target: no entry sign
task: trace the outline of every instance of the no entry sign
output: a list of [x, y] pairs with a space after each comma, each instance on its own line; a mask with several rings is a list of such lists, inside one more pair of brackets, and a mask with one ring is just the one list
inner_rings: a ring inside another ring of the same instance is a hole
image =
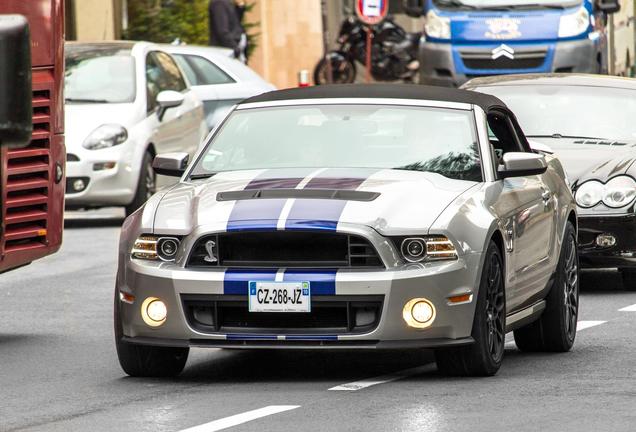
[[356, 0], [356, 12], [360, 20], [367, 25], [375, 25], [384, 20], [388, 13], [388, 0]]

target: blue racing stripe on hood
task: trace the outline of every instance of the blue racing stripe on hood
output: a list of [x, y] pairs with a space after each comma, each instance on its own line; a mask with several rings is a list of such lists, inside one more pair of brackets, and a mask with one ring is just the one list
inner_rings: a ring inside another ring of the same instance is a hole
[[[342, 213], [347, 203], [345, 200], [319, 199], [297, 199], [289, 212], [285, 226], [285, 230], [302, 230], [302, 229], [335, 231]], [[377, 169], [355, 169], [335, 168], [324, 171], [321, 175], [314, 178], [306, 185], [304, 189], [324, 189], [355, 190], [374, 173], [378, 171]]]
[[[227, 231], [264, 230], [276, 229], [279, 218], [287, 199], [268, 199], [266, 200], [242, 200], [236, 201], [227, 223]], [[245, 186], [244, 190], [271, 189], [294, 189], [311, 171], [311, 169], [305, 168], [295, 168], [293, 169], [278, 169], [266, 170], [255, 178]]]

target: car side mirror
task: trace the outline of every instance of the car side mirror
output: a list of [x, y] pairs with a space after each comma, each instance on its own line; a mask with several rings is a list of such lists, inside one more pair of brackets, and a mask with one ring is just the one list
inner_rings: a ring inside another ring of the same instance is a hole
[[160, 154], [155, 157], [152, 165], [155, 172], [160, 175], [176, 177], [181, 177], [187, 168], [189, 161], [189, 157], [188, 153], [180, 152], [175, 153], [170, 153]]
[[162, 121], [166, 111], [171, 108], [177, 107], [183, 104], [185, 98], [183, 94], [179, 92], [171, 90], [164, 90], [158, 94], [156, 99], [159, 109], [157, 113], [159, 120]]
[[620, 11], [620, 5], [619, 0], [597, 0], [596, 5], [598, 9], [606, 14], [611, 14], [616, 13]]
[[425, 5], [425, 0], [403, 0], [402, 5], [405, 13], [409, 16], [413, 18], [417, 18], [422, 17]]
[[502, 165], [499, 166], [498, 171], [500, 178], [519, 177], [537, 175], [545, 173], [548, 166], [545, 156], [533, 153], [519, 152], [510, 152], [504, 154], [503, 157]]
[[32, 93], [31, 70], [31, 47], [28, 22], [23, 15], [0, 15], [0, 60], [0, 109], [0, 145], [7, 145], [13, 147], [24, 147], [30, 142], [32, 133]]

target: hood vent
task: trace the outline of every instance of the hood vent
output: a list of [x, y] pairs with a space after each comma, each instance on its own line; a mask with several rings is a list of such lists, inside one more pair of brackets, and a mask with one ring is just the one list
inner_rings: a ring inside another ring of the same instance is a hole
[[349, 190], [325, 189], [259, 189], [257, 190], [249, 190], [222, 192], [217, 194], [217, 201], [229, 201], [259, 199], [327, 199], [357, 201], [364, 201], [368, 202], [376, 199], [381, 193]]

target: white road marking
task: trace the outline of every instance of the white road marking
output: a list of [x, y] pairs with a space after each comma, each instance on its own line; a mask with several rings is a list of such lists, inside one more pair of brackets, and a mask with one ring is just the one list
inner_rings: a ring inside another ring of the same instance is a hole
[[624, 312], [636, 312], [636, 304], [629, 306], [619, 309], [619, 311]]
[[183, 430], [179, 432], [213, 432], [222, 430], [245, 423], [264, 417], [275, 414], [299, 408], [301, 406], [295, 405], [273, 405], [228, 417]]
[[424, 372], [429, 366], [419, 366], [416, 367], [399, 371], [393, 373], [372, 378], [365, 379], [337, 386], [327, 389], [333, 391], [355, 391], [370, 387], [375, 385], [382, 384], [402, 379], [406, 377], [418, 374]]
[[605, 323], [608, 321], [596, 321], [592, 320], [590, 321], [578, 321], [577, 326], [577, 332], [585, 329], [600, 325]]

